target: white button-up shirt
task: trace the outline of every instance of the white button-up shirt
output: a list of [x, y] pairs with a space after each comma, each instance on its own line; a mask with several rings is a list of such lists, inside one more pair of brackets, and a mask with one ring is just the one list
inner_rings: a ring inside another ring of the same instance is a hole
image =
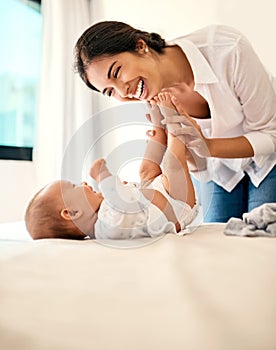
[[195, 85], [194, 90], [204, 97], [209, 106], [211, 119], [207, 120], [196, 119], [206, 136], [218, 138], [236, 137], [242, 135], [248, 139], [254, 151], [254, 157], [242, 159], [230, 159], [208, 158], [206, 171], [198, 172], [196, 176], [200, 181], [208, 181], [212, 180], [228, 191], [232, 190], [244, 175], [244, 171], [248, 173], [253, 183], [257, 187], [274, 166], [276, 162], [276, 80], [265, 68], [248, 41], [241, 33], [234, 29], [226, 26], [217, 25], [204, 28], [180, 38], [176, 38], [173, 42], [181, 47], [187, 57], [193, 72]]

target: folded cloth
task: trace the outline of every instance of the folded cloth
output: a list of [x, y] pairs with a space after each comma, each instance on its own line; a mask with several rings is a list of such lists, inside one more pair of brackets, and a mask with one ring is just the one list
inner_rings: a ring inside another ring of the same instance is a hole
[[247, 224], [251, 224], [255, 226], [256, 228], [261, 229], [265, 229], [268, 225], [276, 222], [276, 203], [266, 203], [254, 209], [253, 209], [248, 213], [244, 213], [243, 215], [243, 219]]
[[225, 235], [232, 235], [253, 237], [258, 236], [276, 237], [276, 203], [266, 203], [246, 213], [244, 213], [242, 219], [232, 217], [228, 221], [224, 230]]

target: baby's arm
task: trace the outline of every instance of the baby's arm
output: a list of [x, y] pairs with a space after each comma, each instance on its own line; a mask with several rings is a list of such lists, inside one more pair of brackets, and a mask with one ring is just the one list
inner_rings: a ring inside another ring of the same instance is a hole
[[106, 202], [114, 209], [124, 213], [129, 212], [135, 212], [140, 211], [143, 206], [138, 202], [137, 197], [137, 190], [135, 186], [130, 184], [123, 184], [120, 180], [118, 176], [114, 176], [109, 170], [104, 159], [100, 158], [95, 161], [92, 165], [90, 169], [90, 175], [99, 185], [100, 190]]
[[102, 194], [106, 202], [113, 209], [122, 213], [127, 214], [131, 214], [138, 213], [144, 210], [146, 203], [143, 199], [140, 193], [138, 188], [132, 183], [122, 183], [118, 176], [110, 176], [105, 178], [99, 183], [99, 187]]
[[106, 178], [112, 175], [109, 170], [104, 159], [103, 158], [99, 158], [94, 162], [90, 168], [89, 175], [98, 183], [99, 183]]

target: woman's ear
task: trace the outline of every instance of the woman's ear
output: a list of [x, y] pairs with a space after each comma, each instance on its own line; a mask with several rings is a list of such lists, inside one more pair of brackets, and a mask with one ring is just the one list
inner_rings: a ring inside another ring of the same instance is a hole
[[139, 53], [146, 53], [148, 52], [148, 48], [147, 45], [144, 40], [140, 39], [139, 38], [136, 44], [136, 52]]
[[60, 214], [63, 219], [68, 220], [73, 220], [77, 219], [82, 215], [82, 211], [78, 210], [72, 210], [65, 208], [61, 210]]

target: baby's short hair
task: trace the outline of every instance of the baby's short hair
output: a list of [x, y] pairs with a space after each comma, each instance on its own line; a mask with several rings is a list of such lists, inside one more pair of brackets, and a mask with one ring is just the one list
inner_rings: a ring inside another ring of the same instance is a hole
[[65, 220], [61, 217], [60, 212], [62, 209], [62, 196], [59, 201], [54, 200], [50, 196], [44, 195], [41, 193], [45, 187], [37, 192], [31, 200], [27, 207], [25, 214], [25, 221], [26, 227], [29, 233], [33, 239], [52, 238], [56, 238], [83, 240], [86, 236], [71, 220]]

